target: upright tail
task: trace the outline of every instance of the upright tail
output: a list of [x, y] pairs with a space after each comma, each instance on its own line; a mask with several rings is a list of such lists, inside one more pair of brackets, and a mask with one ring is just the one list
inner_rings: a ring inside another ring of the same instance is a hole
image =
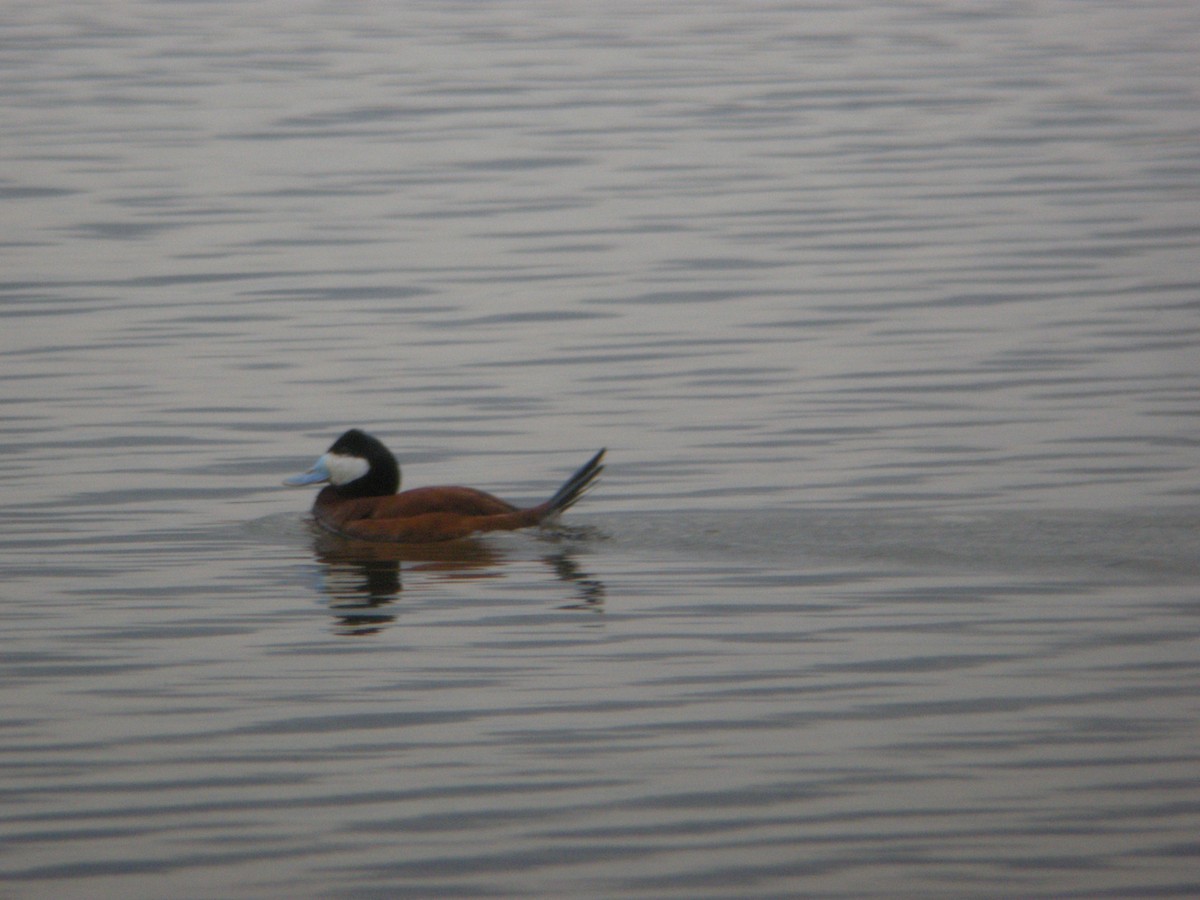
[[600, 450], [565, 482], [549, 501], [540, 505], [539, 509], [545, 510], [540, 518], [547, 518], [560, 513], [571, 507], [593, 487], [604, 468], [602, 461], [607, 448]]

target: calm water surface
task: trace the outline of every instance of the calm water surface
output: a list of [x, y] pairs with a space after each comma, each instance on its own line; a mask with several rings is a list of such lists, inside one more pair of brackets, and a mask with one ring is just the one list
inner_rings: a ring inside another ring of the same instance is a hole
[[[1200, 6], [1179, 0], [1126, 3], [280, 3], [9, 4], [0, 17], [0, 443], [5, 459], [0, 511], [0, 897], [1190, 897], [1200, 893], [1200, 65]], [[353, 425], [375, 431], [402, 457], [407, 484], [467, 482], [520, 502], [542, 500], [598, 446], [611, 448], [605, 481], [553, 532], [502, 535], [424, 553], [346, 544], [315, 534], [305, 516], [312, 493], [277, 486]]]

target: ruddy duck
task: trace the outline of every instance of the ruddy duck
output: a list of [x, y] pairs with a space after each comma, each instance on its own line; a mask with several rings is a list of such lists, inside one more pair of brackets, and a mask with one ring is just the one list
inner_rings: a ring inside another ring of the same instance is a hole
[[423, 487], [398, 493], [401, 477], [395, 457], [379, 440], [357, 429], [350, 429], [339, 438], [308, 472], [285, 479], [285, 485], [302, 485], [329, 482], [317, 495], [312, 511], [317, 522], [331, 532], [358, 539], [404, 543], [424, 543], [453, 540], [479, 532], [520, 529], [544, 523], [572, 506], [594, 485], [603, 468], [604, 448], [572, 475], [548, 501], [523, 509], [477, 489], [453, 486]]

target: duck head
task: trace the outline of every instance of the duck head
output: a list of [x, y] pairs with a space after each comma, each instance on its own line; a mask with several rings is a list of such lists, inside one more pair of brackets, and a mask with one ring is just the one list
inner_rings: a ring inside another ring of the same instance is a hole
[[284, 484], [296, 486], [327, 482], [343, 497], [361, 497], [391, 495], [398, 491], [401, 478], [399, 467], [392, 453], [377, 439], [358, 429], [350, 429], [340, 436], [307, 472], [285, 479]]

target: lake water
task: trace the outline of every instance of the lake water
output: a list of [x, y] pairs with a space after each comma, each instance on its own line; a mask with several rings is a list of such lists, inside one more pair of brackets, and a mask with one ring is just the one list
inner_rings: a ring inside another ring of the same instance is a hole
[[[992, 3], [143, 3], [6, 4], [0, 19], [0, 368], [4, 465], [0, 546], [0, 895], [6, 898], [785, 897], [1190, 897], [1200, 893], [1200, 9], [1193, 1]], [[315, 533], [306, 518], [313, 491], [280, 488], [351, 425], [377, 433], [401, 457], [408, 485], [463, 482], [520, 502], [540, 502], [599, 446], [610, 448], [603, 482], [553, 532], [506, 534], [422, 552], [348, 546]]]

